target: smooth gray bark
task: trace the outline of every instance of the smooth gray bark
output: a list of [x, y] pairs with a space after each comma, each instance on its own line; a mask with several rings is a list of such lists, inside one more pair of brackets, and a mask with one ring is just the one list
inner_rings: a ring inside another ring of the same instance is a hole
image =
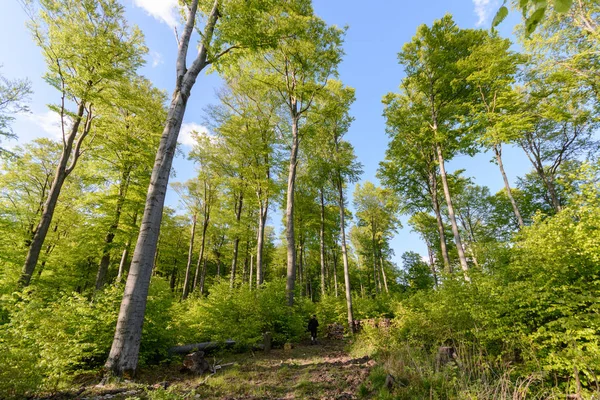
[[439, 144], [436, 146], [437, 152], [441, 179], [448, 210], [449, 217], [459, 258], [460, 264], [463, 271], [463, 274], [466, 281], [470, 282], [470, 279], [468, 275], [468, 266], [459, 232], [454, 209], [449, 189], [442, 150]]
[[189, 284], [191, 267], [192, 263], [194, 242], [197, 220], [197, 214], [195, 211], [192, 217], [191, 236], [188, 251], [188, 256], [186, 265], [186, 269], [183, 287], [182, 298], [183, 301], [188, 297], [189, 289]]
[[524, 228], [524, 222], [521, 215], [516, 202], [512, 194], [511, 188], [506, 174], [504, 168], [502, 158], [502, 150], [501, 145], [498, 144], [493, 146], [493, 148], [500, 171], [503, 179], [505, 188], [509, 199], [511, 203], [515, 217], [516, 217], [520, 228]]
[[205, 264], [205, 256], [204, 258], [205, 253], [206, 233], [208, 227], [209, 219], [210, 215], [205, 213], [202, 229], [201, 246], [195, 272], [194, 279], [191, 292], [197, 289], [196, 288], [198, 284], [198, 278], [201, 273], [201, 267], [204, 268]]
[[[120, 262], [117, 276], [116, 281], [121, 282], [127, 262], [133, 237], [133, 232], [128, 239], [125, 245]], [[133, 225], [135, 226], [137, 222], [138, 213], [136, 210], [133, 216]]]
[[[236, 270], [238, 258], [238, 250], [240, 238], [237, 235], [234, 240], [233, 253], [230, 280], [230, 288], [233, 288], [235, 283]], [[239, 225], [241, 218], [243, 203], [243, 193], [240, 193], [238, 198], [236, 199], [235, 206], [235, 213], [236, 221]]]
[[433, 209], [436, 219], [438, 233], [440, 240], [440, 247], [442, 255], [444, 267], [448, 273], [452, 273], [452, 268], [449, 257], [446, 241], [444, 224], [442, 219], [437, 189], [437, 178], [435, 173], [430, 173], [431, 190], [432, 203]]
[[381, 272], [383, 279], [384, 286], [386, 293], [389, 293], [389, 289], [388, 286], [386, 273], [385, 272], [383, 255], [382, 257], [381, 252], [380, 250], [380, 264]]
[[256, 272], [257, 288], [261, 286], [263, 282], [264, 276], [263, 264], [264, 236], [267, 217], [268, 209], [268, 199], [263, 205], [263, 201], [260, 201], [259, 220], [257, 236], [257, 243], [256, 266]]
[[[91, 110], [87, 110], [87, 114], [84, 122], [84, 126], [81, 133], [79, 131], [86, 109], [84, 101], [80, 102], [69, 133], [63, 137], [63, 148], [59, 162], [56, 168], [53, 180], [46, 200], [44, 204], [39, 223], [35, 229], [22, 270], [19, 282], [20, 287], [28, 286], [37, 264], [46, 237], [50, 226], [62, 187], [67, 177], [74, 169], [81, 154], [81, 146], [83, 141], [91, 129], [92, 119]], [[79, 132], [79, 137], [76, 139]]]
[[340, 175], [338, 175], [339, 208], [340, 216], [341, 247], [344, 267], [344, 276], [347, 310], [347, 319], [349, 326], [349, 331], [354, 334], [353, 311], [351, 289], [348, 260], [346, 244], [345, 225], [345, 213], [343, 187], [342, 181]]
[[211, 42], [219, 14], [217, 8], [218, 4], [216, 0], [204, 28], [204, 38], [197, 57], [188, 70], [186, 66], [186, 57], [190, 39], [195, 23], [198, 0], [193, 0], [190, 6], [185, 27], [179, 42], [176, 71], [177, 75], [175, 87], [169, 108], [166, 122], [155, 159], [139, 234], [132, 260], [119, 313], [112, 346], [105, 367], [108, 371], [118, 376], [136, 373], [142, 330], [153, 263], [153, 257], [156, 249], [169, 177], [178, 137], [191, 90], [200, 71], [207, 65], [208, 46]]
[[292, 107], [292, 146], [290, 154], [290, 159], [288, 173], [286, 204], [286, 228], [287, 250], [287, 273], [286, 284], [287, 302], [290, 307], [294, 304], [294, 295], [296, 271], [296, 251], [294, 225], [294, 194], [297, 165], [297, 158], [299, 146], [298, 126], [299, 122], [299, 117], [297, 114], [297, 106], [294, 100]]
[[325, 233], [325, 208], [324, 201], [323, 188], [320, 188], [320, 256], [321, 278], [321, 295], [324, 297], [326, 293], [325, 278], [325, 241], [324, 237]]

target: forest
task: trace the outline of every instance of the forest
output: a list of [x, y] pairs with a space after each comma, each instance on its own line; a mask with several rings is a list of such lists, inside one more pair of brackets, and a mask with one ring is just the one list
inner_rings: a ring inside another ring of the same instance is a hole
[[[360, 160], [348, 133], [356, 119], [353, 106], [360, 92], [341, 81], [340, 66], [346, 55], [345, 41], [354, 26], [339, 27], [317, 16], [311, 0], [178, 0], [178, 26], [166, 41], [175, 53], [169, 64], [172, 93], [161, 89], [141, 72], [150, 54], [144, 31], [127, 19], [126, 2], [118, 0], [20, 0], [30, 37], [44, 61], [43, 81], [53, 90], [46, 106], [58, 122], [59, 136], [23, 141], [16, 121], [31, 112], [32, 77], [0, 74], [0, 398], [112, 398], [106, 387], [125, 398], [164, 399], [220, 398], [449, 399], [600, 399], [600, 95], [600, 3], [594, 0], [513, 0], [496, 3], [493, 21], [479, 28], [462, 28], [451, 14], [421, 23], [411, 39], [391, 49], [403, 74], [384, 77], [398, 88], [379, 95], [382, 103], [369, 105], [384, 116], [387, 147], [382, 160]], [[174, 346], [216, 342], [212, 376], [180, 378], [181, 355], [172, 354]], [[192, 146], [184, 155], [195, 167], [192, 179], [180, 180], [173, 161], [182, 156], [180, 140], [184, 115], [199, 115], [207, 129], [191, 131]], [[485, 178], [502, 189], [495, 192], [470, 175], [475, 171], [454, 167], [454, 159], [486, 154], [496, 171]], [[215, 74], [222, 82], [212, 103], [200, 110], [190, 107], [192, 99], [208, 95], [202, 84]], [[402, 230], [417, 236], [424, 246], [399, 254], [393, 238]], [[507, 148], [528, 163], [528, 173], [510, 178]], [[306, 324], [313, 313], [319, 321], [319, 345], [310, 347]], [[376, 179], [364, 179], [365, 162], [378, 162]], [[507, 38], [498, 32], [515, 19], [515, 33]], [[257, 349], [269, 333], [274, 353]], [[219, 358], [236, 361], [220, 372], [215, 367]], [[264, 382], [277, 378], [278, 390]], [[12, 55], [1, 62], [9, 67]]]

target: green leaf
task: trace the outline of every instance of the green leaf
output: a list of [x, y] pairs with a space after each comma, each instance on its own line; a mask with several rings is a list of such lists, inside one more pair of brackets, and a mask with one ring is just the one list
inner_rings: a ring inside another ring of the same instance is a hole
[[556, 12], [563, 13], [568, 12], [572, 5], [573, 1], [571, 0], [554, 0], [554, 8]]
[[545, 14], [546, 9], [547, 8], [543, 7], [542, 8], [538, 8], [526, 21], [526, 31], [527, 35], [530, 35], [536, 28], [542, 20]]
[[492, 22], [492, 27], [496, 27], [497, 26], [505, 19], [508, 14], [508, 10], [506, 6], [502, 6], [498, 11], [495, 16]]

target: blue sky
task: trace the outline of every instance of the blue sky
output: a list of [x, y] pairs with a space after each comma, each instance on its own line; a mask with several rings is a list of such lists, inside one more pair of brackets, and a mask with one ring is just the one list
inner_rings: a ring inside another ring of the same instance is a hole
[[[339, 68], [340, 78], [345, 84], [356, 89], [356, 101], [351, 110], [355, 120], [346, 137], [354, 146], [359, 160], [364, 166], [363, 180], [376, 181], [375, 175], [379, 162], [383, 159], [388, 140], [382, 115], [381, 96], [397, 89], [404, 74], [397, 62], [397, 54], [403, 44], [411, 39], [420, 23], [428, 24], [450, 12], [461, 27], [488, 27], [495, 11], [499, 6], [500, 0], [422, 0], [418, 2], [403, 0], [313, 0], [316, 13], [330, 24], [349, 27], [344, 46], [346, 55]], [[46, 104], [59, 101], [58, 94], [42, 80], [45, 64], [26, 27], [26, 16], [17, 0], [2, 0], [2, 11], [0, 15], [0, 55], [1, 73], [8, 78], [29, 78], [33, 84], [34, 93], [31, 104], [32, 113], [18, 117], [13, 129], [19, 136], [19, 140], [2, 144], [8, 147], [27, 142], [40, 136], [57, 137], [57, 117], [48, 111]], [[173, 87], [176, 44], [172, 26], [177, 25], [177, 18], [171, 7], [178, 0], [124, 0], [129, 21], [143, 29], [149, 51], [146, 66], [140, 71], [158, 87], [170, 93]], [[190, 129], [202, 129], [203, 107], [215, 102], [215, 90], [220, 86], [220, 80], [215, 74], [201, 76], [194, 87], [185, 118], [185, 123], [180, 140], [184, 153], [188, 148]], [[465, 175], [473, 177], [478, 184], [487, 186], [494, 192], [501, 189], [502, 181], [496, 165], [490, 162], [491, 154], [480, 154], [474, 157], [460, 156], [449, 163], [447, 170], [466, 169]], [[406, 227], [391, 241], [396, 254], [394, 261], [399, 263], [402, 252], [413, 250], [425, 255], [427, 249], [417, 236]], [[522, 150], [507, 148], [505, 152], [505, 167], [513, 184], [517, 177], [525, 174], [531, 168]], [[172, 180], [185, 180], [194, 176], [194, 165], [179, 155], [174, 164], [177, 176]], [[500, 28], [501, 34], [508, 37], [518, 20], [514, 12]], [[175, 194], [171, 191], [166, 199], [168, 204], [175, 207], [178, 202]], [[279, 221], [281, 216], [275, 215], [271, 221]]]

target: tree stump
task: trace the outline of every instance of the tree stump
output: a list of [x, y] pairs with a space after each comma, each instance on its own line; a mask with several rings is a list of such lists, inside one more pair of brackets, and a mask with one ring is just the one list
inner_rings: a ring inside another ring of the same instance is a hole
[[184, 372], [191, 372], [199, 375], [203, 374], [211, 369], [209, 364], [204, 358], [204, 351], [196, 351], [196, 352], [186, 355], [183, 361], [183, 367]]
[[263, 339], [264, 351], [265, 353], [269, 353], [271, 351], [272, 343], [272, 336], [270, 332], [265, 332], [263, 335]]
[[442, 346], [438, 348], [438, 353], [436, 357], [436, 365], [437, 369], [446, 365], [452, 362], [460, 367], [460, 363], [458, 359], [458, 355], [455, 348], [451, 346]]

